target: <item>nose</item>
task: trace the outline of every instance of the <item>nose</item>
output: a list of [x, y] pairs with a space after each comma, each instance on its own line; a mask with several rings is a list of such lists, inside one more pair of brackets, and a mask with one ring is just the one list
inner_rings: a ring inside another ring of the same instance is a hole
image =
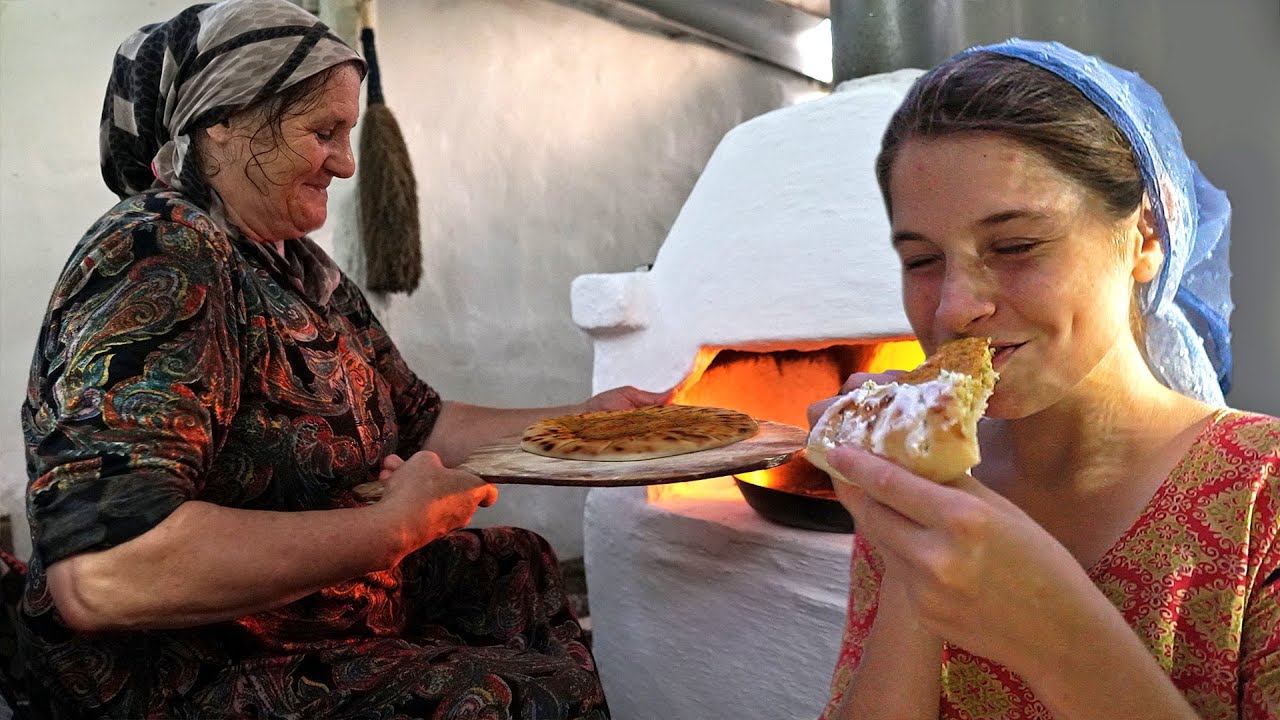
[[328, 171], [338, 178], [351, 178], [355, 172], [356, 166], [349, 133], [343, 140], [330, 154], [325, 164]]
[[951, 336], [963, 334], [979, 321], [992, 315], [996, 308], [993, 298], [992, 283], [982, 268], [948, 265], [935, 314], [936, 324]]

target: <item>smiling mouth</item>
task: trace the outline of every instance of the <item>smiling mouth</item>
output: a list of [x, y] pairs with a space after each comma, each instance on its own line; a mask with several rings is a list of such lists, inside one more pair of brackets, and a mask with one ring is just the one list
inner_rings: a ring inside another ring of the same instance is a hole
[[992, 345], [992, 349], [993, 353], [992, 362], [993, 367], [998, 371], [1001, 366], [1005, 364], [1010, 356], [1026, 343], [1019, 343], [1017, 344]]

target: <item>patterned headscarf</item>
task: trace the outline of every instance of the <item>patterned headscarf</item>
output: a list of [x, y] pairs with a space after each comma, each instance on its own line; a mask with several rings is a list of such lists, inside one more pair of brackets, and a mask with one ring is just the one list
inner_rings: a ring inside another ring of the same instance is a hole
[[[221, 203], [191, 160], [193, 132], [217, 123], [236, 112], [335, 65], [354, 60], [365, 70], [365, 61], [310, 13], [287, 0], [226, 0], [218, 3], [191, 6], [167, 22], [143, 26], [118, 48], [105, 97], [100, 130], [100, 155], [103, 178], [110, 189], [123, 199], [152, 187], [157, 183], [179, 190], [207, 210], [234, 237], [240, 233], [227, 224]], [[305, 236], [278, 248], [250, 242], [243, 246], [288, 277], [298, 290], [317, 303], [325, 304], [342, 279], [337, 265], [312, 241]]]
[[364, 61], [312, 14], [287, 0], [229, 0], [189, 7], [167, 22], [148, 25], [135, 32], [118, 48], [105, 97], [100, 130], [100, 155], [103, 177], [109, 188], [123, 199], [152, 187], [156, 181], [183, 191], [202, 204], [210, 203], [209, 191], [190, 160], [193, 131], [218, 123], [238, 110], [270, 96], [321, 71], [344, 62], [355, 61], [364, 69]]
[[1117, 125], [1133, 147], [1166, 256], [1158, 276], [1148, 286], [1139, 301], [1146, 320], [1146, 354], [1157, 377], [1169, 388], [1218, 406], [1230, 388], [1232, 369], [1229, 320], [1233, 305], [1230, 294], [1229, 244], [1230, 205], [1224, 193], [1210, 183], [1185, 153], [1179, 131], [1157, 91], [1135, 74], [1055, 42], [1028, 41], [1014, 38], [994, 45], [970, 48], [959, 55], [985, 51], [1017, 58], [1044, 68], [1073, 84]]

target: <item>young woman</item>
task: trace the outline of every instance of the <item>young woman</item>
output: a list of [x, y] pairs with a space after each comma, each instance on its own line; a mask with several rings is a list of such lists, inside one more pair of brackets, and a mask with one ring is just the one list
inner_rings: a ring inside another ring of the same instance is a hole
[[1223, 408], [1222, 395], [1230, 378], [1226, 200], [1190, 163], [1159, 95], [1136, 76], [1059, 45], [1016, 40], [963, 52], [920, 78], [889, 123], [877, 168], [901, 265], [905, 310], [926, 351], [953, 337], [991, 337], [1000, 378], [979, 433], [983, 460], [966, 481], [940, 486], [855, 448], [834, 451], [828, 460], [858, 486], [836, 485], [857, 523], [848, 622], [825, 719], [1222, 718], [1261, 720], [1280, 717], [1280, 420]]

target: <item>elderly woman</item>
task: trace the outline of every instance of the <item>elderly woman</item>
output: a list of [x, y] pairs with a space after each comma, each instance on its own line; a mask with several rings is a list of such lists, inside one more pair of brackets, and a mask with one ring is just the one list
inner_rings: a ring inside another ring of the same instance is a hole
[[833, 451], [829, 462], [857, 484], [838, 488], [857, 525], [847, 626], [825, 719], [1198, 718], [1265, 720], [1280, 717], [1280, 420], [1222, 407], [1230, 372], [1226, 200], [1184, 155], [1178, 133], [1157, 93], [1136, 76], [1057, 44], [1011, 41], [962, 53], [920, 77], [890, 122], [876, 168], [901, 263], [905, 312], [926, 350], [955, 337], [990, 337], [1000, 378], [980, 432], [982, 461], [970, 478], [940, 486], [855, 448]]
[[[354, 285], [305, 235], [325, 221], [328, 183], [355, 171], [349, 138], [357, 119], [364, 62], [311, 15], [285, 0], [233, 0], [194, 7], [130, 36], [118, 50], [102, 113], [103, 178], [122, 199], [84, 234], [56, 285], [38, 344], [22, 415], [30, 477], [28, 504], [35, 549], [21, 615], [20, 637], [36, 711], [51, 717], [474, 717], [605, 718], [608, 712], [593, 661], [566, 601], [553, 552], [538, 535], [510, 528], [462, 531], [477, 506], [495, 501], [494, 487], [451, 467], [475, 447], [551, 414], [654, 404], [660, 396], [622, 387], [570, 408], [502, 410], [445, 402], [410, 370]], [[379, 477], [386, 481], [383, 499], [370, 507], [358, 502], [351, 488]]]

